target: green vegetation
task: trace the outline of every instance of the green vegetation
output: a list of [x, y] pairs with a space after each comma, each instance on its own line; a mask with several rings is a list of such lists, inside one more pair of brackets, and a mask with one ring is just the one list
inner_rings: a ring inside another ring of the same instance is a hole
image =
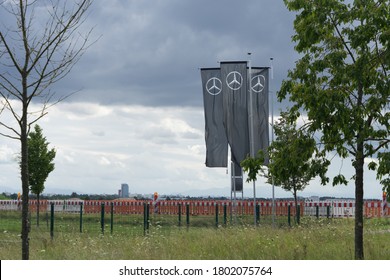
[[[142, 216], [128, 215], [116, 218], [113, 234], [110, 234], [110, 222], [106, 222], [104, 236], [100, 232], [100, 223], [98, 215], [85, 217], [85, 230], [80, 234], [76, 219], [68, 215], [55, 220], [56, 230], [52, 241], [50, 234], [44, 226], [38, 228], [33, 225], [30, 235], [30, 258], [44, 260], [59, 259], [78, 260], [87, 259], [94, 260], [101, 259], [110, 260], [127, 259], [131, 260], [148, 259], [197, 259], [201, 260], [214, 259], [274, 259], [278, 260], [309, 259], [354, 259], [354, 252], [353, 219], [325, 219], [303, 218], [300, 225], [289, 227], [285, 224], [279, 224], [275, 227], [271, 227], [268, 220], [263, 220], [264, 224], [256, 228], [250, 225], [250, 216], [246, 225], [246, 217], [238, 219], [237, 226], [212, 226], [214, 218], [207, 216], [191, 217], [191, 226], [187, 228], [184, 220], [181, 227], [174, 223], [178, 221], [172, 217], [164, 216], [157, 219], [153, 217], [148, 235], [143, 234]], [[365, 229], [365, 259], [390, 259], [390, 219], [367, 219]], [[20, 259], [20, 235], [17, 230], [18, 226], [7, 225], [8, 230], [4, 230], [3, 222], [6, 217], [2, 216], [0, 222], [2, 229], [0, 233], [0, 259]]]
[[287, 99], [293, 104], [288, 113], [290, 121], [295, 121], [301, 114], [306, 115], [305, 128], [310, 132], [319, 134], [322, 152], [332, 156], [336, 152], [340, 158], [351, 158], [354, 176], [349, 179], [342, 173], [333, 178], [333, 184], [346, 184], [348, 180], [353, 180], [355, 184], [355, 259], [364, 259], [363, 231], [364, 191], [364, 170], [366, 159], [373, 158], [378, 160], [367, 165], [369, 169], [376, 170], [377, 179], [383, 186], [384, 190], [390, 188], [390, 128], [390, 114], [389, 109], [390, 87], [389, 70], [390, 66], [389, 51], [390, 40], [389, 31], [389, 1], [366, 0], [362, 1], [346, 1], [334, 0], [322, 1], [284, 0], [287, 8], [295, 14], [294, 27], [295, 33], [292, 38], [296, 51], [302, 56], [288, 73], [288, 78], [284, 80], [277, 95], [279, 101]]
[[[20, 142], [20, 170], [22, 190], [22, 251], [23, 259], [29, 260], [29, 193], [30, 189], [28, 136], [31, 126], [46, 115], [48, 109], [71, 95], [69, 94], [60, 96], [52, 92], [52, 86], [67, 75], [89, 46], [89, 36], [92, 30], [84, 32], [78, 29], [84, 22], [89, 8], [93, 0], [81, 0], [68, 5], [61, 5], [62, 1], [56, 0], [42, 4], [43, 0], [30, 2], [24, 1], [15, 2], [1, 1], [1, 13], [7, 18], [13, 19], [3, 25], [0, 31], [0, 65], [1, 69], [0, 82], [0, 95], [2, 99], [1, 111], [2, 119], [0, 125], [5, 131], [0, 135]], [[3, 122], [3, 116], [7, 112], [14, 120]], [[48, 12], [37, 15], [37, 12], [43, 5]], [[41, 108], [30, 107], [34, 100], [39, 100], [35, 104], [41, 106]], [[43, 32], [36, 32], [37, 28]]]
[[296, 206], [298, 203], [297, 191], [303, 191], [308, 184], [317, 176], [321, 178], [321, 184], [324, 185], [330, 181], [326, 174], [330, 161], [324, 158], [323, 154], [321, 154], [316, 146], [317, 145], [313, 135], [301, 128], [297, 128], [297, 121], [289, 122], [287, 112], [280, 112], [281, 117], [273, 126], [276, 138], [270, 145], [267, 152], [269, 158], [269, 162], [267, 166], [263, 166], [264, 158], [263, 151], [260, 150], [257, 158], [248, 157], [240, 163], [244, 171], [248, 173], [248, 177], [247, 182], [252, 181], [256, 181], [259, 174], [267, 179], [267, 183], [279, 186], [284, 190], [292, 193]]
[[11, 199], [9, 198], [4, 194], [0, 194], [0, 200], [6, 200]]
[[[30, 189], [33, 194], [37, 195], [37, 200], [38, 206], [40, 203], [40, 196], [44, 190], [45, 186], [44, 185], [46, 180], [48, 176], [54, 169], [55, 165], [53, 161], [56, 155], [56, 152], [54, 148], [50, 150], [48, 148], [49, 142], [47, 142], [46, 137], [43, 136], [41, 127], [37, 123], [34, 127], [34, 131], [31, 131], [28, 136], [28, 170]], [[39, 226], [39, 215], [37, 215], [37, 226]], [[37, 209], [39, 213], [39, 206]]]

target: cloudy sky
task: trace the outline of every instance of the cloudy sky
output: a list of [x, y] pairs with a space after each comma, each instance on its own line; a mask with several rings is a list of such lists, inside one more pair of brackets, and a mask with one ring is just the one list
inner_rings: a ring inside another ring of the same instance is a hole
[[[250, 51], [252, 66], [270, 66], [270, 58], [273, 58], [274, 78], [270, 83], [271, 95], [275, 94], [288, 71], [299, 57], [292, 42], [294, 14], [288, 12], [282, 1], [268, 0], [148, 0], [116, 0], [104, 1], [96, 0], [83, 27], [87, 29], [93, 27], [93, 39], [100, 38], [89, 49], [67, 77], [54, 85], [53, 90], [60, 94], [79, 91], [69, 99], [50, 109], [48, 115], [39, 122], [47, 139], [58, 152], [55, 161], [56, 167], [47, 180], [45, 193], [116, 193], [122, 183], [129, 183], [131, 193], [189, 194], [218, 195], [230, 195], [230, 179], [225, 168], [205, 168], [204, 116], [201, 84], [199, 67], [218, 67], [220, 61], [247, 60]], [[19, 142], [1, 137], [0, 148], [0, 192], [16, 192], [21, 190], [17, 159]], [[347, 197], [354, 197], [353, 181], [349, 186], [320, 186], [316, 180], [303, 192], [303, 196], [324, 195]], [[381, 198], [381, 188], [373, 173], [366, 172], [365, 198]], [[336, 158], [328, 175], [334, 175], [341, 171], [349, 176], [353, 175], [350, 160], [341, 161]], [[255, 186], [258, 197], [271, 197], [272, 187], [259, 180]], [[245, 183], [244, 196], [253, 196], [252, 184]], [[292, 195], [276, 187], [276, 197], [286, 197]], [[273, 99], [275, 117], [283, 106]], [[2, 120], [7, 121], [10, 116], [2, 115]]]

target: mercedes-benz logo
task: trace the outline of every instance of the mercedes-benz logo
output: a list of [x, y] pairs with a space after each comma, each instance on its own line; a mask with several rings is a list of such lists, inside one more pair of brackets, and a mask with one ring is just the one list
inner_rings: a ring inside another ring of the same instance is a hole
[[222, 90], [222, 84], [221, 80], [215, 77], [213, 77], [209, 79], [206, 84], [206, 88], [207, 92], [211, 95], [218, 95]]
[[262, 75], [257, 75], [251, 79], [251, 88], [253, 92], [259, 93], [263, 91], [265, 84], [265, 77]]
[[229, 73], [226, 78], [226, 82], [229, 88], [233, 90], [237, 90], [241, 88], [243, 82], [243, 78], [241, 74], [240, 73], [236, 71], [233, 71]]

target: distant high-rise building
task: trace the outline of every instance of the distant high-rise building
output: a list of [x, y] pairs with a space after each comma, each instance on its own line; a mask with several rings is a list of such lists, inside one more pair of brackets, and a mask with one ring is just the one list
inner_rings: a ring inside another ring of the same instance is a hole
[[128, 184], [124, 183], [122, 185], [121, 183], [120, 197], [123, 198], [128, 198], [129, 196], [129, 188]]

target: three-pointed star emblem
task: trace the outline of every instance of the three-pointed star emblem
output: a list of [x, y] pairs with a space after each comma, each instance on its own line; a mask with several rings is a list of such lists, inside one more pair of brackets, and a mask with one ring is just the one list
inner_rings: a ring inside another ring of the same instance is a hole
[[243, 78], [241, 74], [240, 73], [236, 71], [233, 71], [229, 73], [226, 78], [226, 83], [229, 88], [233, 90], [237, 90], [241, 88], [243, 82]]
[[207, 92], [211, 95], [218, 95], [222, 90], [222, 84], [221, 80], [215, 77], [213, 77], [209, 79], [206, 84], [206, 88]]
[[253, 92], [259, 93], [263, 91], [265, 83], [265, 77], [262, 75], [257, 75], [251, 79], [251, 88]]

